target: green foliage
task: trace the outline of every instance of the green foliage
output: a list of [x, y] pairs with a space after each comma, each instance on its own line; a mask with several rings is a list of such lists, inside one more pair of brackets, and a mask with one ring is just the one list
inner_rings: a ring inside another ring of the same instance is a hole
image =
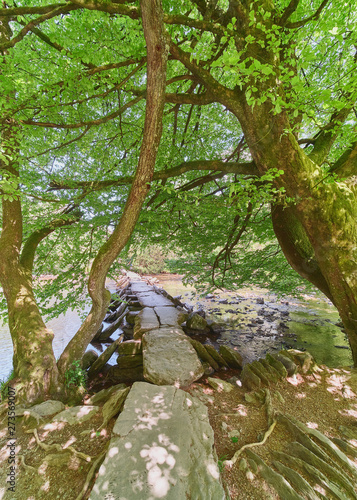
[[228, 459], [228, 455], [227, 454], [220, 456], [217, 463], [218, 465], [219, 472], [222, 473], [224, 469], [224, 462]]
[[237, 443], [239, 439], [237, 436], [234, 436], [230, 438], [232, 443]]
[[133, 253], [131, 255], [126, 262], [128, 267], [135, 272], [143, 274], [156, 274], [164, 272], [168, 270], [168, 267], [166, 263], [167, 255], [167, 250], [164, 250], [161, 246], [153, 244], [154, 245], [145, 245], [139, 248]]
[[65, 373], [65, 385], [69, 388], [73, 386], [81, 388], [81, 387], [85, 388], [86, 384], [86, 372], [81, 368], [81, 364], [80, 360], [76, 360], [72, 364]]

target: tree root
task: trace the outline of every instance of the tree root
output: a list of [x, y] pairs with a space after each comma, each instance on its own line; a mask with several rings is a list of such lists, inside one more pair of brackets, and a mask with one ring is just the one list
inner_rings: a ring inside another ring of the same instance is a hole
[[277, 423], [275, 416], [275, 411], [272, 404], [271, 394], [269, 389], [265, 389], [265, 400], [264, 404], [266, 411], [268, 423], [268, 429], [265, 433], [262, 441], [247, 444], [243, 446], [238, 450], [233, 455], [232, 459], [224, 461], [224, 465], [228, 467], [232, 467], [236, 462], [239, 457], [245, 449], [254, 448], [252, 447], [260, 446], [264, 445], [270, 435], [273, 431]]
[[230, 467], [232, 467], [235, 463], [241, 454], [244, 450], [250, 448], [263, 445], [267, 440], [273, 431], [277, 423], [275, 419], [265, 434], [262, 441], [253, 443], [250, 443], [243, 446], [237, 451], [235, 453], [232, 459], [224, 461], [224, 465]]
[[40, 441], [37, 431], [37, 429], [34, 429], [30, 431], [34, 434], [38, 446], [44, 450], [48, 452], [49, 451], [65, 452], [69, 451], [76, 455], [77, 457], [89, 462], [92, 460], [92, 457], [83, 453], [79, 452], [72, 447], [73, 446], [68, 446], [67, 448], [63, 449], [61, 445], [57, 444], [47, 445], [44, 443]]
[[35, 473], [37, 472], [36, 468], [33, 467], [28, 465], [25, 463], [25, 459], [23, 455], [18, 455], [19, 460], [20, 458], [20, 463], [24, 468], [24, 469], [29, 471], [33, 473]]
[[85, 482], [81, 491], [78, 495], [75, 500], [81, 500], [85, 497], [84, 496], [86, 493], [91, 481], [95, 474], [99, 463], [102, 461], [106, 454], [107, 450], [106, 448], [105, 452], [104, 450], [93, 463], [87, 475], [86, 481]]

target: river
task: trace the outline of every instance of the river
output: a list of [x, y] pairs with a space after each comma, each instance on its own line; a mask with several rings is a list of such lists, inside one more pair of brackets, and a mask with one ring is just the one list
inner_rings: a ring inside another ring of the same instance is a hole
[[[222, 343], [236, 347], [242, 355], [244, 360], [249, 361], [264, 356], [267, 351], [272, 352], [285, 348], [293, 348], [307, 350], [314, 356], [317, 362], [332, 367], [352, 365], [352, 358], [345, 335], [336, 324], [339, 320], [338, 313], [331, 303], [318, 294], [300, 300], [290, 297], [280, 299], [264, 290], [254, 289], [244, 289], [236, 292], [216, 291], [211, 298], [198, 298], [193, 288], [184, 286], [179, 275], [158, 275], [159, 284], [172, 296], [181, 295], [183, 300], [196, 308], [203, 306], [209, 318], [225, 325], [223, 333], [212, 342], [217, 346]], [[46, 324], [54, 333], [53, 345], [56, 358], [58, 358], [81, 324], [81, 320], [76, 312], [71, 310]], [[0, 379], [7, 378], [12, 368], [12, 344], [8, 326], [3, 324], [0, 328]], [[113, 282], [108, 286], [113, 291]]]

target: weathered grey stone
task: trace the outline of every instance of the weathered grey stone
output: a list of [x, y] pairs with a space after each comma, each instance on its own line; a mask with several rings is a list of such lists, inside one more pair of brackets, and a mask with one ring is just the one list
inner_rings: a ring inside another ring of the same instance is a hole
[[221, 345], [219, 349], [220, 354], [231, 368], [240, 369], [243, 367], [243, 363], [242, 356], [235, 350], [229, 347], [230, 346]]
[[281, 474], [291, 483], [295, 490], [302, 494], [309, 500], [320, 500], [320, 498], [313, 489], [307, 481], [298, 473], [294, 470], [284, 465], [277, 461], [274, 461], [273, 464], [276, 469], [278, 469]]
[[250, 450], [247, 450], [246, 453], [250, 460], [254, 461], [258, 467], [259, 471], [262, 476], [277, 492], [282, 499], [287, 500], [303, 500], [303, 497], [294, 491], [293, 489], [283, 476], [279, 474], [269, 467], [260, 457]]
[[357, 498], [354, 488], [352, 484], [348, 478], [346, 474], [341, 473], [336, 467], [333, 467], [318, 457], [316, 455], [299, 443], [293, 442], [294, 443], [289, 443], [288, 448], [289, 453], [299, 458], [305, 462], [319, 470], [335, 483], [344, 488], [349, 494], [353, 498]]
[[53, 415], [60, 412], [65, 409], [65, 405], [62, 402], [54, 400], [49, 400], [42, 403], [35, 405], [30, 408], [30, 410], [35, 412], [42, 417], [45, 417]]
[[138, 354], [142, 353], [142, 344], [141, 339], [137, 339], [139, 340], [131, 340], [123, 342], [118, 346], [117, 351], [119, 355], [131, 355]]
[[161, 326], [177, 326], [182, 324], [188, 318], [188, 314], [179, 310], [174, 307], [167, 307], [169, 306], [164, 307], [154, 307], [155, 312], [158, 317]]
[[316, 363], [312, 355], [308, 352], [298, 351], [300, 350], [289, 349], [288, 352], [292, 355], [295, 362], [295, 363], [299, 365], [299, 371], [300, 371], [304, 374], [306, 374], [312, 371], [312, 369]]
[[186, 324], [187, 328], [194, 330], [204, 331], [208, 328], [207, 321], [201, 315], [196, 312], [191, 312], [193, 313], [190, 313], [186, 321]]
[[108, 400], [111, 395], [112, 394], [117, 391], [126, 388], [126, 384], [118, 384], [105, 389], [104, 389], [100, 391], [92, 396], [87, 400], [85, 402], [86, 405], [96, 405], [101, 402], [104, 401]]
[[113, 417], [118, 414], [121, 410], [125, 400], [130, 390], [130, 387], [124, 389], [120, 389], [112, 393], [110, 397], [106, 403], [102, 406], [103, 423], [100, 428], [104, 428]]
[[173, 305], [171, 301], [167, 298], [162, 295], [157, 293], [153, 291], [154, 292], [140, 293], [137, 294], [139, 303], [143, 307], [149, 307], [154, 308], [152, 307], [167, 306], [171, 306]]
[[186, 386], [197, 380], [203, 375], [204, 371], [197, 355], [188, 338], [181, 329], [173, 328], [162, 328], [148, 332], [143, 336], [143, 352], [144, 378], [153, 383], [159, 385], [175, 385], [179, 387]]
[[201, 359], [202, 361], [206, 361], [215, 371], [219, 370], [219, 365], [215, 360], [208, 352], [205, 348], [205, 346], [195, 339], [189, 338], [189, 340], [192, 345]]
[[92, 418], [96, 414], [99, 409], [99, 406], [74, 406], [76, 407], [71, 407], [63, 411], [55, 416], [51, 421], [62, 422], [66, 422], [70, 425], [82, 423]]
[[113, 355], [116, 350], [122, 339], [121, 340], [121, 337], [115, 341], [107, 347], [107, 348], [98, 358], [89, 369], [88, 374], [90, 377], [94, 375], [100, 371], [108, 361], [112, 355]]
[[133, 325], [135, 324], [135, 318], [140, 311], [129, 311], [126, 315], [126, 320], [128, 324]]
[[259, 363], [263, 366], [267, 373], [270, 381], [274, 383], [277, 383], [281, 377], [280, 376], [280, 375], [273, 366], [270, 365], [266, 359], [259, 359]]
[[249, 365], [245, 365], [242, 370], [241, 375], [242, 385], [249, 390], [253, 390], [260, 389], [261, 385], [261, 380], [251, 369]]
[[269, 353], [266, 355], [266, 359], [271, 366], [280, 374], [281, 378], [286, 378], [288, 375], [288, 373], [284, 365], [278, 360], [270, 354]]
[[207, 379], [208, 383], [211, 387], [219, 392], [231, 392], [234, 388], [234, 386], [228, 382], [225, 381], [221, 379], [217, 378], [208, 377]]
[[282, 353], [285, 351], [281, 351], [281, 352], [273, 354], [272, 356], [278, 361], [282, 363], [285, 367], [287, 371], [288, 376], [290, 376], [294, 375], [297, 371], [297, 366], [291, 359], [291, 358], [284, 354]]
[[134, 330], [134, 339], [141, 339], [142, 335], [146, 332], [155, 329], [159, 328], [159, 321], [153, 308], [146, 307], [135, 317]]
[[154, 287], [143, 282], [135, 282], [137, 283], [132, 282], [130, 288], [131, 288], [131, 292], [136, 295], [136, 294], [140, 292], [141, 293], [149, 292], [154, 290]]
[[120, 356], [117, 359], [117, 365], [122, 369], [131, 368], [135, 368], [141, 365], [143, 365], [143, 358], [142, 354], [138, 354], [134, 355], [130, 355]]
[[143, 365], [139, 365], [135, 367], [131, 368], [121, 368], [117, 365], [111, 366], [108, 372], [108, 377], [115, 382], [120, 383], [131, 383], [137, 381], [144, 381], [143, 369]]
[[261, 379], [262, 383], [268, 386], [270, 386], [269, 374], [268, 373], [260, 362], [256, 360], [249, 364], [249, 365], [252, 371]]
[[220, 366], [228, 367], [228, 364], [224, 359], [215, 349], [212, 345], [206, 344], [205, 343], [204, 347], [208, 353], [219, 365]]
[[187, 499], [194, 500], [225, 500], [225, 493], [221, 484], [213, 446], [214, 442], [213, 432], [208, 420], [207, 409], [200, 401], [181, 390], [171, 386], [158, 387], [145, 383], [135, 383], [128, 396], [122, 412], [117, 419], [108, 451], [90, 496], [90, 500], [102, 500], [106, 498], [125, 500], [152, 500], [156, 499], [175, 500]]
[[87, 370], [98, 358], [98, 353], [93, 350], [90, 350], [86, 351], [82, 358], [81, 362], [81, 366], [83, 370]]

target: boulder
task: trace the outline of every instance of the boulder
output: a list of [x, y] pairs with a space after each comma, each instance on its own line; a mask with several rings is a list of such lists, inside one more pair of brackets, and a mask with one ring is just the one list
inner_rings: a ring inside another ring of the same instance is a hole
[[103, 406], [102, 408], [103, 422], [100, 428], [104, 428], [113, 417], [118, 414], [121, 410], [125, 400], [130, 390], [129, 386], [128, 388], [121, 389], [113, 392], [107, 402]]
[[144, 378], [156, 385], [166, 385], [187, 386], [199, 379], [203, 375], [204, 371], [195, 350], [192, 346], [188, 338], [181, 328], [162, 328], [148, 332], [143, 336], [143, 352]]
[[112, 393], [122, 389], [126, 388], [125, 384], [118, 384], [102, 390], [92, 396], [87, 400], [85, 402], [86, 405], [95, 405], [103, 401], [108, 400]]
[[133, 355], [128, 355], [122, 356], [120, 355], [117, 359], [117, 364], [121, 369], [134, 368], [138, 367], [143, 365], [143, 355], [141, 354], [137, 354]]
[[201, 315], [196, 312], [191, 312], [193, 313], [190, 313], [186, 321], [186, 327], [193, 330], [199, 330], [203, 331], [207, 329], [208, 328], [207, 323], [207, 321]]
[[141, 339], [137, 339], [139, 340], [131, 340], [123, 342], [118, 346], [117, 351], [119, 355], [131, 355], [138, 354], [142, 353], [142, 344]]
[[282, 364], [283, 364], [286, 370], [289, 377], [293, 375], [297, 372], [297, 366], [294, 362], [286, 352], [287, 351], [279, 351], [281, 352], [272, 354], [273, 357]]
[[230, 392], [235, 388], [232, 384], [221, 379], [217, 378], [208, 377], [207, 379], [208, 383], [211, 387], [219, 392]]
[[90, 419], [96, 414], [99, 409], [99, 406], [93, 406], [87, 405], [89, 406], [79, 406], [71, 407], [63, 411], [55, 416], [52, 420], [54, 422], [65, 422], [71, 425], [77, 424], [81, 424]]
[[116, 421], [106, 457], [99, 470], [99, 474], [90, 495], [90, 500], [101, 500], [105, 498], [136, 500], [165, 498], [165, 500], [191, 499], [196, 500], [204, 499], [225, 500], [225, 493], [221, 483], [214, 450], [214, 440], [213, 431], [209, 423], [207, 409], [200, 401], [181, 390], [171, 386], [163, 386], [159, 387], [140, 382], [134, 384], [125, 402], [124, 408]]
[[86, 351], [82, 358], [81, 365], [81, 366], [83, 370], [87, 370], [97, 359], [98, 357], [98, 353], [93, 350], [89, 350], [87, 351]]
[[49, 400], [31, 407], [30, 410], [35, 412], [42, 417], [44, 417], [51, 416], [60, 412], [65, 409], [65, 405], [62, 402], [54, 400]]
[[243, 363], [242, 356], [235, 350], [228, 346], [222, 345], [221, 345], [219, 349], [219, 353], [231, 368], [237, 369], [241, 369], [243, 365]]

